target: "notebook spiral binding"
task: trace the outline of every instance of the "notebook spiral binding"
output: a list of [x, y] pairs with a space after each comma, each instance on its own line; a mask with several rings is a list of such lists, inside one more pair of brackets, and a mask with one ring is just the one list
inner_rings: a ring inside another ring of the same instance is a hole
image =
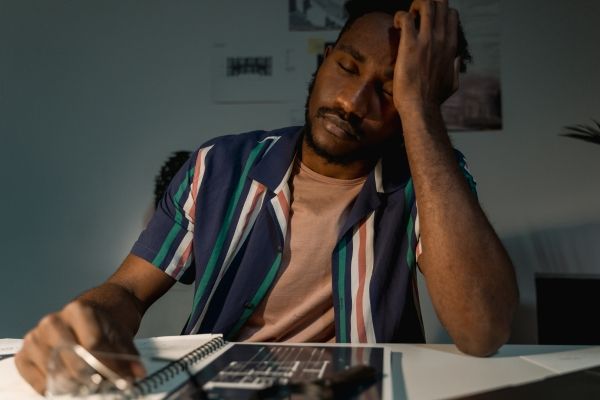
[[148, 395], [179, 374], [190, 369], [193, 365], [207, 357], [228, 343], [222, 337], [216, 337], [203, 345], [193, 350], [177, 360], [171, 362], [165, 366], [148, 376], [135, 383], [132, 391], [133, 397], [138, 397]]

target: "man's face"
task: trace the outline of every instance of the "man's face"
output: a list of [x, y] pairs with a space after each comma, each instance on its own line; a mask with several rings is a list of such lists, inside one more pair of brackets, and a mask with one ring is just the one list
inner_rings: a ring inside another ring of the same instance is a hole
[[343, 35], [332, 49], [328, 51], [312, 85], [307, 104], [307, 127], [306, 140], [310, 148], [329, 162], [343, 164], [359, 160], [371, 159], [379, 155], [383, 146], [393, 137], [401, 134], [400, 118], [394, 106], [392, 95], [394, 68], [398, 44], [398, 33], [393, 27], [393, 17], [383, 13], [369, 13], [357, 19]]

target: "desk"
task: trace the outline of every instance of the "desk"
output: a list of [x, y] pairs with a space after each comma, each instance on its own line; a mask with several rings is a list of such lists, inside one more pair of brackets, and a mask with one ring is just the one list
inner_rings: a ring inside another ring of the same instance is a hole
[[[412, 399], [438, 399], [449, 398], [532, 381], [600, 364], [600, 347], [572, 346], [504, 345], [495, 356], [484, 358], [471, 357], [459, 352], [454, 345], [437, 345], [431, 344], [421, 345], [391, 344], [385, 346], [393, 352], [401, 352], [401, 374], [396, 373], [394, 377], [394, 387], [401, 387], [396, 391], [396, 397], [391, 396], [392, 388], [383, 395], [389, 399], [403, 398]], [[395, 384], [397, 379], [403, 380], [399, 386]]]
[[[504, 345], [494, 357], [478, 358], [465, 355], [459, 352], [454, 345], [440, 344], [388, 344], [384, 346], [386, 354], [384, 370], [391, 378], [384, 382], [384, 398], [393, 400], [408, 399], [444, 399], [532, 381], [600, 364], [600, 346], [566, 346]], [[9, 358], [0, 361], [0, 399], [42, 399], [20, 377], [16, 371], [13, 359]], [[0, 350], [4, 342], [5, 346], [19, 342], [5, 340], [0, 340]], [[189, 341], [192, 349], [194, 341]]]

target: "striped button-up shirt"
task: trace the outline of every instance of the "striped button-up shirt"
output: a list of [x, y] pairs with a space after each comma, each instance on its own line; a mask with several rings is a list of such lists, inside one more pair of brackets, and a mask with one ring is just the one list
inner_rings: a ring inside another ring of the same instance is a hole
[[[288, 182], [303, 130], [299, 126], [270, 131], [257, 131], [213, 139], [196, 150], [174, 178], [149, 224], [133, 247], [132, 253], [147, 260], [172, 277], [186, 283], [195, 282], [195, 292], [191, 312], [182, 333], [218, 332], [233, 340], [274, 283], [280, 267], [289, 218], [291, 195]], [[406, 155], [402, 145], [380, 159], [369, 175], [338, 235], [337, 244], [331, 256], [333, 302], [337, 342], [421, 342], [425, 339], [418, 304], [415, 269], [418, 247], [418, 221], [415, 197]], [[465, 166], [464, 157], [457, 151], [457, 159], [473, 189], [474, 183]]]

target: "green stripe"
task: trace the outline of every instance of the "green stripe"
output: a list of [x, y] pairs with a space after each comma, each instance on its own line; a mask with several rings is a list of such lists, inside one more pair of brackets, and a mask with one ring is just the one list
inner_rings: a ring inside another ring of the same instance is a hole
[[243, 313], [239, 320], [229, 335], [229, 339], [237, 334], [237, 333], [246, 322], [249, 317], [251, 316], [255, 309], [261, 301], [266, 293], [269, 289], [271, 287], [272, 283], [276, 276], [281, 262], [282, 254], [278, 253], [277, 257], [271, 266], [268, 273], [250, 302], [252, 306], [251, 308], [246, 308]]
[[405, 214], [411, 211], [411, 206], [414, 195], [413, 192], [414, 191], [413, 187], [413, 183], [412, 179], [410, 179], [405, 187], [404, 192], [404, 210]]
[[266, 142], [261, 142], [252, 150], [247, 160], [233, 196], [231, 197], [224, 221], [219, 232], [205, 271], [196, 290], [192, 314], [194, 314], [206, 290], [208, 283], [212, 276], [218, 259], [220, 255], [233, 219], [233, 216], [245, 185], [250, 168], [254, 165], [254, 161], [264, 146]]
[[345, 286], [346, 264], [346, 250], [347, 246], [345, 237], [340, 242], [338, 254], [338, 283], [339, 323], [340, 330], [339, 334], [340, 342], [344, 343], [348, 342], [347, 336], [346, 325], [345, 295]]
[[182, 210], [179, 203], [183, 194], [189, 186], [189, 182], [193, 179], [193, 168], [188, 170], [188, 177], [182, 181], [174, 197], [175, 213], [175, 222], [168, 234], [159, 251], [152, 262], [153, 265], [160, 266], [163, 262], [174, 240], [182, 229], [181, 225], [183, 218]]
[[467, 181], [472, 192], [477, 196], [476, 185], [476, 184], [473, 177], [466, 169], [466, 162], [464, 158], [459, 159], [459, 164], [461, 168], [461, 170]]

